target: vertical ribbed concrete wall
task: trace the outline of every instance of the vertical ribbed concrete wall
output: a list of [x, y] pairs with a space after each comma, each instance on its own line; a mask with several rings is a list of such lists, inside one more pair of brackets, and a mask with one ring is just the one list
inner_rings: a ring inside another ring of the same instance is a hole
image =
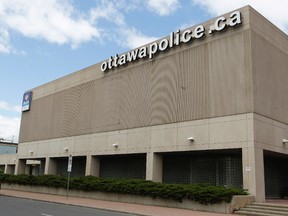
[[[176, 47], [166, 52], [157, 54], [153, 60], [140, 60], [127, 66], [118, 68], [98, 77], [96, 71], [100, 69], [100, 64], [93, 66], [87, 70], [95, 71], [95, 78], [92, 77], [90, 81], [43, 96], [36, 96], [48, 86], [39, 87], [33, 90], [35, 96], [32, 102], [31, 111], [23, 113], [21, 127], [20, 142], [25, 142], [110, 131], [151, 126], [216, 117], [233, 115], [252, 112], [252, 77], [250, 59], [246, 59], [246, 54], [251, 52], [250, 46], [251, 40], [249, 24], [248, 8], [244, 8], [242, 12], [243, 22], [240, 26], [216, 33], [212, 36], [207, 34], [203, 39]], [[54, 89], [61, 83], [68, 86], [71, 81], [69, 77], [54, 82]], [[209, 26], [212, 20], [203, 25]], [[83, 70], [83, 78], [87, 71]]]

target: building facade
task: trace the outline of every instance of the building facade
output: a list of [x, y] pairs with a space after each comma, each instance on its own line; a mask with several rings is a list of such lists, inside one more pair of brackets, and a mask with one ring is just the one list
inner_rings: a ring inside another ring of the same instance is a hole
[[13, 139], [12, 141], [8, 140], [0, 139], [0, 172], [3, 172], [9, 174], [14, 174], [15, 172], [15, 167], [16, 161], [17, 155], [16, 157], [18, 147], [18, 143], [13, 142]]
[[31, 90], [33, 95], [28, 108], [26, 102], [22, 118], [15, 174], [48, 174], [67, 175], [67, 159], [70, 154], [73, 158], [72, 176], [92, 175], [107, 178], [137, 178], [168, 183], [205, 183], [246, 188], [259, 201], [264, 201], [266, 197], [275, 198], [283, 197], [288, 187], [288, 142], [288, 99], [288, 40], [288, 36], [249, 6], [238, 9], [194, 27], [181, 31], [173, 32], [165, 38], [123, 54], [113, 56], [107, 60]]

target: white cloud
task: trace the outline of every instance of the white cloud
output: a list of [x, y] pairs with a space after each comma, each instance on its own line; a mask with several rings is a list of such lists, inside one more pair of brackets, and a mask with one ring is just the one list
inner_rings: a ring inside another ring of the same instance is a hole
[[15, 31], [26, 37], [45, 40], [51, 43], [62, 44], [70, 44], [72, 48], [76, 48], [80, 44], [91, 40], [95, 38], [99, 38], [100, 36], [98, 29], [90, 23], [83, 13], [81, 13], [74, 8], [69, 2], [69, 0], [20, 0], [0, 0], [0, 29], [1, 27], [0, 36], [0, 52], [11, 52], [12, 49], [10, 44], [9, 35], [9, 31]]
[[177, 10], [180, 6], [180, 4], [178, 0], [148, 0], [147, 4], [149, 9], [155, 12], [161, 16], [169, 15], [170, 14]]
[[11, 105], [5, 101], [0, 101], [0, 110], [3, 110], [16, 112], [20, 113], [21, 111], [21, 106], [15, 106]]
[[96, 7], [90, 10], [90, 18], [91, 22], [95, 23], [95, 22], [97, 23], [100, 18], [102, 18], [117, 25], [123, 25], [125, 24], [125, 20], [124, 16], [118, 9], [115, 5], [115, 3], [111, 1], [101, 1], [101, 3]]
[[121, 35], [122, 33], [122, 42], [118, 44], [129, 48], [132, 49], [142, 46], [153, 41], [157, 40], [159, 38], [154, 37], [150, 37], [143, 34], [139, 31], [134, 28], [127, 28], [120, 30]]
[[2, 116], [0, 114], [0, 138], [3, 138], [8, 140], [12, 140], [12, 137], [16, 137], [14, 139], [16, 142], [19, 135], [20, 122], [20, 118], [13, 118]]
[[16, 50], [11, 43], [10, 39], [10, 35], [7, 29], [3, 28], [2, 29], [0, 25], [0, 53], [8, 54], [11, 53], [21, 55], [26, 55], [26, 52], [22, 50], [20, 51]]
[[275, 1], [267, 0], [239, 0], [235, 1], [227, 0], [192, 0], [194, 4], [200, 5], [201, 6], [208, 10], [209, 13], [213, 15], [220, 15], [222, 14], [241, 7], [249, 4], [250, 5], [259, 12], [272, 22], [275, 24], [284, 31], [288, 32], [288, 15], [287, 11], [288, 5], [288, 1], [286, 0], [279, 0]]
[[125, 12], [125, 13], [137, 10], [141, 10], [141, 9], [143, 6], [143, 1], [141, 0], [132, 0], [134, 1], [128, 0], [98, 0], [98, 5], [106, 6], [107, 5], [112, 4], [114, 8], [120, 11], [121, 11], [121, 13]]
[[104, 30], [103, 28], [101, 32], [104, 35], [106, 40], [110, 40], [117, 43], [120, 46], [125, 47], [131, 49], [141, 46], [157, 39], [157, 38], [144, 35], [143, 33], [136, 29], [127, 25], [125, 18], [125, 12], [129, 12], [132, 10], [138, 10], [136, 6], [142, 6], [141, 1], [137, 0], [133, 1], [133, 2], [125, 0], [115, 0], [117, 1], [109, 0], [101, 0], [95, 8], [91, 9], [90, 13], [91, 23], [97, 23], [103, 19], [111, 24], [106, 26]]
[[7, 30], [3, 28], [0, 28], [0, 54], [1, 52], [4, 53], [10, 53], [12, 50], [12, 48], [10, 44], [10, 36]]
[[[120, 37], [125, 39], [128, 35], [128, 30], [133, 35], [129, 35], [130, 40], [129, 43], [125, 43], [126, 47], [131, 48], [150, 40], [150, 37], [146, 36], [128, 25], [125, 20], [125, 13], [138, 10], [148, 5], [139, 0], [132, 1], [126, 0], [98, 0], [95, 7], [86, 12], [77, 10], [72, 4], [70, 0], [0, 0], [0, 53], [14, 53], [26, 55], [24, 51], [16, 51], [11, 40], [10, 35], [15, 33], [28, 38], [44, 40], [50, 43], [55, 43], [60, 45], [67, 44], [76, 49], [80, 44], [97, 39], [98, 43], [104, 40], [111, 40], [118, 42], [115, 36]], [[174, 11], [178, 4], [178, 0], [158, 1], [150, 1], [151, 7], [153, 7], [158, 14], [166, 14]], [[103, 29], [99, 27], [103, 23], [100, 21], [104, 21]]]

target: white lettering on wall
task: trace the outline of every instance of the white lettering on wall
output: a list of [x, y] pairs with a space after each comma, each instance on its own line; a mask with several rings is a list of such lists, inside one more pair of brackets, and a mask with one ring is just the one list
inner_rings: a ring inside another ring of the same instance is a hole
[[[158, 51], [162, 52], [170, 48], [172, 48], [181, 44], [190, 43], [194, 40], [201, 39], [206, 35], [206, 31], [204, 25], [199, 25], [192, 29], [187, 29], [182, 32], [179, 30], [170, 33], [169, 37], [163, 39], [158, 42], [154, 42], [150, 44], [128, 52], [119, 56], [117, 53], [114, 57], [111, 56], [108, 60], [101, 63], [101, 71], [106, 72], [113, 68], [124, 65], [130, 62], [136, 61], [138, 59], [146, 58], [152, 59], [156, 55]], [[208, 30], [208, 34], [212, 34], [215, 32], [219, 32], [229, 27], [233, 27], [238, 25], [242, 23], [241, 17], [241, 13], [239, 11], [235, 11], [230, 14], [228, 18], [222, 16], [216, 19], [214, 23]]]

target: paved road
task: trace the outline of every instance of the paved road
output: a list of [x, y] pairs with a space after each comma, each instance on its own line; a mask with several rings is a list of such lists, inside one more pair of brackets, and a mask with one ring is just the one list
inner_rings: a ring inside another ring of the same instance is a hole
[[[209, 212], [194, 211], [186, 209], [173, 208], [156, 206], [142, 205], [130, 203], [116, 202], [76, 197], [70, 197], [68, 199], [64, 196], [48, 194], [28, 192], [23, 191], [0, 189], [0, 199], [2, 194], [2, 196], [15, 197], [25, 199], [29, 199], [36, 200], [44, 202], [53, 202], [66, 205], [71, 205], [92, 208], [106, 210], [113, 210], [116, 212], [124, 212], [131, 216], [135, 215], [156, 216], [203, 216], [234, 216], [234, 214], [225, 214]], [[0, 216], [7, 216], [2, 214], [1, 213], [1, 201], [0, 203]], [[100, 216], [93, 213], [91, 216]], [[45, 212], [42, 216], [47, 216]], [[108, 212], [110, 216], [113, 212]], [[10, 216], [20, 216], [18, 215], [9, 215]], [[60, 216], [58, 215], [52, 215], [55, 216]]]
[[132, 214], [126, 214], [108, 211], [94, 209], [90, 208], [73, 206], [67, 205], [57, 204], [46, 202], [32, 200], [12, 197], [0, 196], [0, 215], [3, 216], [127, 216]]

